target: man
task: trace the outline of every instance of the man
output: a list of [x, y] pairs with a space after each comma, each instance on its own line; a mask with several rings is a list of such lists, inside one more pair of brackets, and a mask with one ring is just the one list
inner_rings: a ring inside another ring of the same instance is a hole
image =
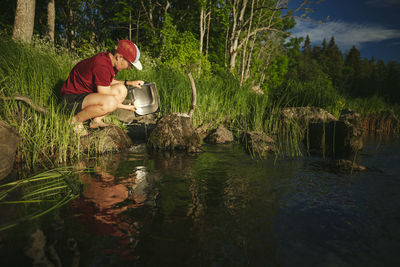
[[118, 108], [135, 111], [134, 105], [126, 105], [122, 104], [127, 94], [127, 86], [141, 87], [144, 83], [142, 80], [132, 81], [119, 81], [114, 78], [118, 72], [130, 68], [131, 64], [141, 71], [142, 65], [139, 60], [140, 56], [139, 50], [135, 44], [128, 40], [121, 40], [118, 44], [117, 48], [111, 52], [103, 52], [80, 62], [74, 67], [70, 73], [68, 78], [62, 87], [60, 93], [70, 109], [75, 110], [75, 114], [72, 120], [75, 132], [83, 134], [84, 132], [83, 122], [89, 119], [92, 119], [89, 125], [90, 128], [106, 127], [107, 125], [102, 121], [105, 116]]

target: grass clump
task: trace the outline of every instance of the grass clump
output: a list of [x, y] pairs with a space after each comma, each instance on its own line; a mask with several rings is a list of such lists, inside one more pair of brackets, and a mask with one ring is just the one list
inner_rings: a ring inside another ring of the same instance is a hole
[[[26, 167], [30, 168], [39, 163], [45, 165], [66, 162], [79, 157], [79, 137], [74, 134], [69, 123], [72, 114], [65, 114], [56, 94], [76, 61], [67, 52], [61, 53], [49, 45], [45, 47], [25, 44], [0, 36], [0, 96], [1, 100], [0, 119], [16, 129], [20, 136], [17, 160], [24, 162]], [[37, 105], [46, 109], [48, 113], [40, 112], [23, 102], [12, 99], [16, 94], [28, 97]]]

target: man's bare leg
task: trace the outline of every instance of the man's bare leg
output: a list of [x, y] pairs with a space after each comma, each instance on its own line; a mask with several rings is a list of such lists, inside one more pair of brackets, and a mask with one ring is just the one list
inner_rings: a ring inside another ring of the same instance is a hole
[[[102, 121], [104, 117], [122, 105], [123, 100], [125, 99], [127, 94], [127, 90], [125, 86], [121, 84], [116, 84], [118, 85], [112, 86], [112, 90], [116, 94], [110, 95], [96, 93], [90, 94], [85, 97], [82, 103], [82, 111], [75, 115], [72, 121], [82, 125], [83, 122], [89, 119], [93, 119], [92, 120], [89, 126], [91, 128], [96, 128], [110, 126]], [[126, 109], [126, 107], [122, 107]]]
[[82, 110], [77, 114], [73, 118], [71, 122], [75, 124], [74, 128], [78, 130], [83, 128], [83, 122], [84, 122], [90, 119], [93, 119], [90, 124], [90, 128], [106, 127], [108, 125], [101, 121], [105, 116], [115, 110], [118, 105], [118, 103], [115, 97], [111, 95], [103, 95], [105, 94], [94, 93], [86, 96], [82, 104]]
[[106, 115], [104, 116], [93, 118], [89, 125], [89, 127], [93, 129], [98, 128], [103, 128], [109, 126], [110, 126], [110, 124], [104, 123], [103, 120]]

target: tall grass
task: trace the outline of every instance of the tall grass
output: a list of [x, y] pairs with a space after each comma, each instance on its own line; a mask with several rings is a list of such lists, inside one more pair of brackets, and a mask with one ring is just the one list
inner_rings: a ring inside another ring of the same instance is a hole
[[[32, 45], [26, 45], [0, 36], [0, 97], [11, 97], [16, 93], [27, 96], [36, 103], [48, 109], [50, 114], [39, 113], [24, 103], [11, 100], [3, 101], [0, 111], [0, 119], [15, 127], [22, 137], [19, 148], [19, 158], [29, 167], [43, 163], [56, 165], [63, 162], [72, 161], [80, 157], [79, 137], [72, 132], [69, 122], [71, 115], [65, 114], [57, 99], [57, 92], [79, 58], [66, 50], [55, 48], [39, 40]], [[273, 89], [269, 94], [257, 95], [244, 86], [240, 86], [236, 78], [229, 73], [220, 73], [213, 75], [205, 75], [195, 78], [197, 90], [197, 108], [193, 117], [194, 127], [209, 122], [224, 123], [238, 134], [244, 131], [251, 130], [263, 131], [276, 137], [284, 147], [298, 154], [298, 138], [301, 134], [301, 130], [296, 122], [283, 122], [279, 111], [282, 106], [317, 106], [325, 109], [338, 118], [341, 109], [353, 106], [360, 110], [364, 103], [349, 100], [339, 94], [330, 82], [322, 81], [301, 82], [288, 80], [282, 87]], [[133, 69], [118, 73], [117, 79], [141, 80], [157, 83], [161, 104], [161, 114], [188, 112], [191, 104], [191, 88], [188, 76], [184, 73], [169, 67], [143, 53], [141, 60], [144, 66], [143, 72]]]
[[[27, 45], [10, 39], [6, 37], [0, 37], [0, 96], [1, 100], [0, 119], [16, 129], [21, 137], [19, 144], [17, 160], [24, 162], [25, 166], [30, 168], [38, 164], [47, 166], [69, 161], [79, 157], [79, 137], [74, 134], [68, 121], [71, 119], [71, 115], [64, 113], [56, 95], [63, 82], [76, 61], [67, 51], [61, 51], [43, 43], [37, 43], [33, 45]], [[35, 110], [26, 104], [12, 99], [16, 93], [30, 98], [35, 103], [47, 109], [50, 113], [46, 114]]]
[[323, 80], [311, 81], [303, 82], [290, 80], [280, 88], [274, 92], [275, 97], [279, 99], [286, 99], [284, 105], [295, 107], [309, 106], [313, 106], [322, 108], [326, 110], [336, 117], [340, 116], [340, 112], [346, 105], [346, 98], [342, 95], [332, 86], [331, 82], [327, 82]]

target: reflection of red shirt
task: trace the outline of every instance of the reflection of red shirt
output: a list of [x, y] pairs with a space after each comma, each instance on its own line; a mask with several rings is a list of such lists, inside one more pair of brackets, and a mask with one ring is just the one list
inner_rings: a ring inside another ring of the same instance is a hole
[[61, 95], [67, 94], [71, 95], [78, 94], [93, 93], [97, 92], [97, 86], [109, 86], [117, 73], [117, 71], [113, 68], [111, 60], [108, 53], [102, 52], [90, 58], [80, 61], [72, 70], [69, 75], [67, 81], [63, 85], [60, 92]]

